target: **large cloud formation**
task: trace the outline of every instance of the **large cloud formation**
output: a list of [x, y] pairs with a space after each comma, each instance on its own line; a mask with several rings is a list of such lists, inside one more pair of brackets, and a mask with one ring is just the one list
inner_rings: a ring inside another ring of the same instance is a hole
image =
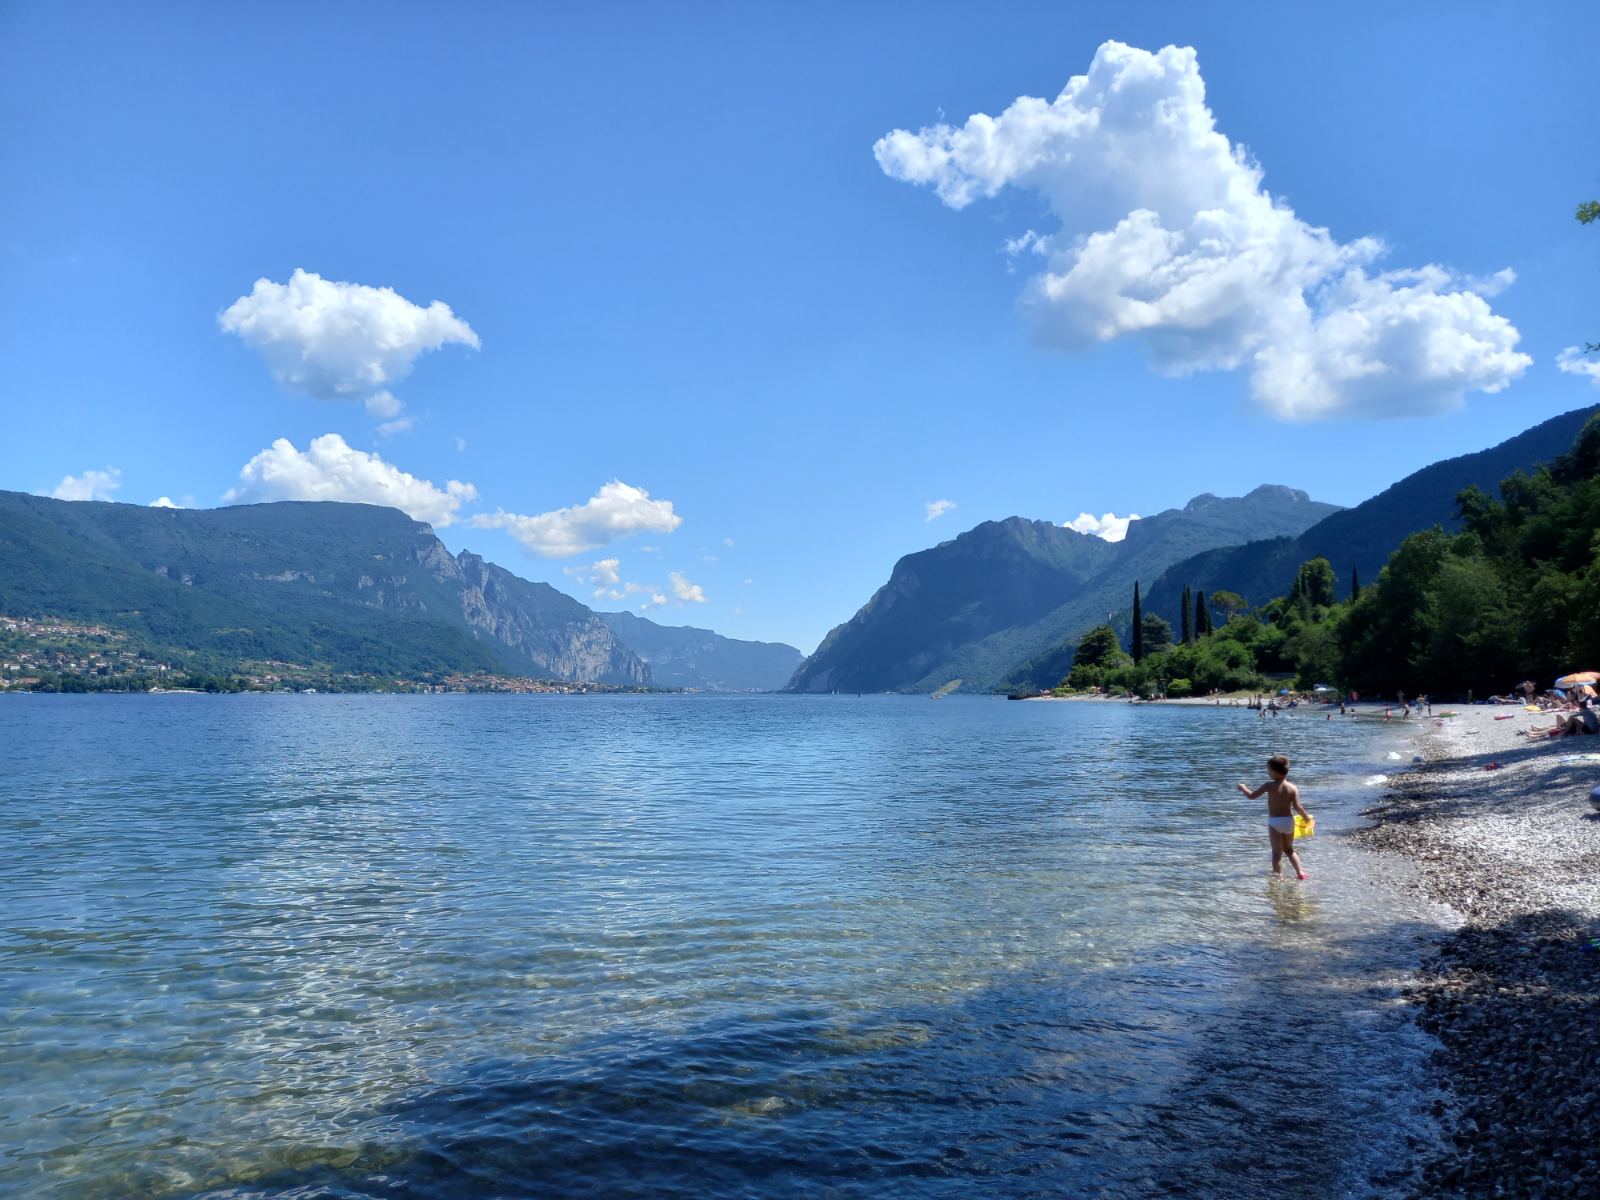
[[978, 112], [958, 128], [943, 123], [914, 133], [897, 129], [875, 143], [877, 162], [891, 178], [930, 186], [955, 210], [1010, 187], [1038, 193], [1061, 226], [1049, 234], [1027, 232], [1007, 242], [1009, 254], [1040, 254], [1046, 266], [1027, 283], [1022, 300], [1042, 344], [1073, 350], [1133, 333], [1146, 339], [1156, 368], [1166, 374], [1249, 367], [1253, 397], [1270, 413], [1291, 420], [1343, 415], [1415, 415], [1455, 407], [1467, 391], [1499, 392], [1532, 362], [1514, 349], [1520, 334], [1484, 299], [1513, 280], [1510, 271], [1477, 281], [1435, 265], [1392, 271], [1371, 270], [1387, 248], [1373, 237], [1342, 244], [1262, 189], [1263, 170], [1215, 127], [1194, 50], [1169, 46], [1155, 53], [1108, 41], [1100, 47], [1086, 75], [1073, 77], [1054, 101], [1021, 96], [997, 118]]
[[312, 439], [304, 453], [283, 437], [250, 459], [240, 472], [240, 484], [221, 497], [224, 504], [293, 500], [358, 502], [398, 508], [418, 520], [442, 527], [453, 524], [461, 507], [478, 499], [474, 485], [450, 479], [444, 489], [399, 469], [377, 455], [351, 448], [338, 434], [330, 433]]
[[[419, 355], [452, 343], [480, 347], [478, 335], [441, 300], [423, 308], [390, 289], [326, 279], [298, 268], [286, 284], [258, 278], [250, 294], [235, 301], [218, 318], [222, 330], [236, 334], [260, 352], [275, 377], [285, 387], [323, 399], [346, 399], [366, 395], [406, 377]], [[386, 416], [394, 418], [401, 408], [390, 397]]]
[[651, 499], [646, 490], [614, 480], [601, 487], [597, 494], [582, 504], [530, 516], [499, 511], [473, 517], [471, 523], [478, 528], [505, 528], [529, 553], [552, 558], [566, 557], [604, 546], [620, 538], [638, 532], [671, 533], [682, 523], [682, 517], [674, 513], [672, 501]]

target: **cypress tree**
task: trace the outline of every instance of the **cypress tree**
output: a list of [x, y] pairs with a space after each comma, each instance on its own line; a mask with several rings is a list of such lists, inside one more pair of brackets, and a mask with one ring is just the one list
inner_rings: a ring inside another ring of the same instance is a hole
[[1180, 614], [1181, 644], [1189, 645], [1194, 639], [1194, 632], [1191, 589], [1187, 584], [1183, 592], [1182, 605]]
[[1361, 588], [1357, 569], [1353, 564], [1351, 572], [1351, 580], [1350, 599], [1352, 603], [1359, 598]]
[[1142, 609], [1139, 586], [1136, 580], [1134, 588], [1132, 618], [1132, 656], [1136, 664], [1142, 661], [1144, 654], [1144, 648], [1142, 622]]
[[1195, 596], [1194, 617], [1194, 625], [1197, 638], [1209, 636], [1213, 633], [1213, 625], [1203, 591], [1198, 591]]

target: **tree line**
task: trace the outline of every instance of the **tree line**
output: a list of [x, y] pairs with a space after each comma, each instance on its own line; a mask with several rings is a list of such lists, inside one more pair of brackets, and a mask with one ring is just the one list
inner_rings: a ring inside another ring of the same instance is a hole
[[1455, 534], [1436, 527], [1407, 536], [1369, 586], [1351, 572], [1349, 594], [1338, 600], [1335, 567], [1324, 557], [1303, 563], [1283, 595], [1253, 609], [1235, 592], [1184, 592], [1175, 637], [1173, 624], [1159, 614], [1145, 612], [1135, 583], [1131, 645], [1126, 652], [1112, 625], [1102, 625], [1084, 635], [1062, 687], [1176, 695], [1266, 688], [1270, 676], [1290, 677], [1301, 690], [1323, 685], [1378, 695], [1406, 693], [1466, 698], [1508, 691], [1525, 678], [1546, 686], [1562, 673], [1600, 668], [1600, 423], [1600, 416], [1586, 423], [1569, 451], [1529, 474], [1519, 471], [1502, 481], [1498, 500], [1472, 486], [1456, 497], [1462, 528]]

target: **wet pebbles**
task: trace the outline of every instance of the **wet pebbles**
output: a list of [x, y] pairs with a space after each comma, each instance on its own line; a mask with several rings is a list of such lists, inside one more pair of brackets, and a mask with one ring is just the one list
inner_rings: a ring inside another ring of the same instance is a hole
[[1494, 709], [1477, 709], [1441, 728], [1418, 726], [1423, 765], [1393, 779], [1358, 840], [1375, 849], [1401, 854], [1416, 864], [1415, 886], [1458, 911], [1464, 921], [1426, 964], [1411, 995], [1420, 1025], [1440, 1041], [1436, 1063], [1455, 1102], [1438, 1113], [1446, 1133], [1443, 1151], [1425, 1163], [1415, 1195], [1425, 1197], [1600, 1197], [1600, 816], [1588, 804], [1589, 789], [1600, 782], [1600, 760], [1576, 756], [1600, 752], [1600, 738], [1575, 737], [1530, 744], [1518, 731], [1539, 721], [1532, 717], [1493, 723]]

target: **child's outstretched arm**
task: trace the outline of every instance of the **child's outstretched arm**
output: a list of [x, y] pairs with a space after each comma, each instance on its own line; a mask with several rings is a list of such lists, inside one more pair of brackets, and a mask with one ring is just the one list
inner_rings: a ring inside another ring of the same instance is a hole
[[1241, 794], [1248, 798], [1253, 800], [1259, 798], [1267, 792], [1268, 785], [1264, 784], [1252, 791], [1247, 784], [1240, 783], [1236, 785]]

